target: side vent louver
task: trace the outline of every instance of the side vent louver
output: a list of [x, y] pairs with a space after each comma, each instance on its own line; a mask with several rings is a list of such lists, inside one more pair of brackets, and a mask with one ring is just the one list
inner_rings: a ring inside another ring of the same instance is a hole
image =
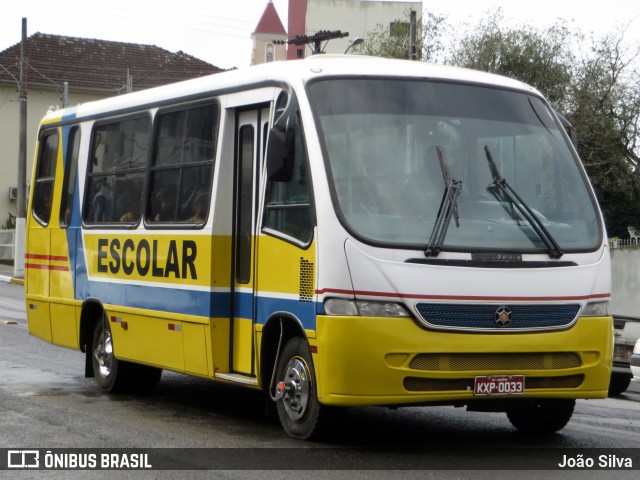
[[299, 300], [302, 302], [309, 302], [313, 301], [314, 295], [314, 264], [301, 257], [300, 260], [300, 269], [299, 292]]

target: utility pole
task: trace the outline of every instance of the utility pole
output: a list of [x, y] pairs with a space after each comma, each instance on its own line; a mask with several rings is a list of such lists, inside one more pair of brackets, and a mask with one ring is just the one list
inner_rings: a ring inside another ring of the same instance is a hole
[[14, 277], [24, 277], [26, 225], [26, 147], [27, 125], [27, 75], [26, 71], [27, 65], [27, 19], [22, 17], [21, 57], [20, 62], [19, 97], [20, 114], [19, 123], [19, 140], [18, 163], [17, 196], [16, 231], [15, 237], [14, 260]]
[[62, 102], [62, 108], [66, 108], [68, 106], [69, 102], [68, 97], [69, 99], [69, 83], [65, 81], [63, 84]]
[[410, 13], [410, 56], [410, 60], [417, 60], [416, 34], [417, 27], [416, 24], [417, 22], [416, 11], [411, 10]]

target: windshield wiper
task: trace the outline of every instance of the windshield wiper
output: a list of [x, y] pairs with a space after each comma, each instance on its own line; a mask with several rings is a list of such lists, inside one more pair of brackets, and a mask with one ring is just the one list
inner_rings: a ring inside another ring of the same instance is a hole
[[457, 198], [461, 192], [462, 186], [462, 182], [451, 178], [448, 167], [444, 159], [440, 146], [436, 144], [436, 149], [445, 184], [445, 189], [434, 225], [425, 253], [426, 257], [436, 256], [439, 254], [452, 218], [455, 218], [456, 227], [460, 227], [457, 203]]
[[535, 213], [507, 182], [505, 178], [501, 176], [487, 144], [484, 148], [489, 167], [493, 178], [492, 186], [503, 194], [512, 206], [516, 208], [529, 223], [531, 227], [548, 249], [548, 254], [550, 258], [557, 259], [561, 257], [564, 253], [559, 245], [545, 226], [539, 217]]

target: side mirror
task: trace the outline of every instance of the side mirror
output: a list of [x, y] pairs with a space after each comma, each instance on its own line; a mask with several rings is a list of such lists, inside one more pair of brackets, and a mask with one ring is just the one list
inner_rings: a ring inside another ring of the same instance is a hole
[[279, 182], [287, 182], [291, 181], [293, 174], [293, 169], [295, 158], [295, 126], [289, 124], [295, 122], [289, 122], [284, 129], [277, 125], [271, 128], [268, 136], [267, 149], [267, 178], [272, 181]]
[[266, 162], [267, 176], [268, 180], [278, 182], [290, 182], [293, 176], [293, 170], [295, 158], [295, 144], [296, 130], [298, 126], [297, 118], [298, 114], [298, 106], [295, 95], [292, 91], [289, 95], [289, 100], [284, 110], [269, 132], [267, 142], [267, 157]]

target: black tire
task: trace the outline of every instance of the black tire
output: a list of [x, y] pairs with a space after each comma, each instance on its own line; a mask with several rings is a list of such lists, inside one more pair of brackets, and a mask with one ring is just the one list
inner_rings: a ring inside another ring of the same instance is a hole
[[285, 392], [283, 398], [275, 402], [280, 422], [286, 433], [295, 438], [308, 440], [318, 438], [321, 434], [321, 416], [323, 409], [318, 400], [316, 387], [315, 372], [308, 343], [304, 338], [296, 337], [289, 340], [285, 345], [279, 357], [276, 374], [277, 380], [285, 382], [289, 388]]
[[110, 393], [149, 393], [156, 388], [161, 378], [162, 370], [157, 368], [121, 361], [116, 359], [113, 352], [113, 343], [109, 324], [106, 318], [95, 323], [92, 346], [90, 352], [94, 376], [101, 389]]
[[560, 430], [565, 427], [571, 418], [575, 407], [575, 400], [571, 399], [525, 399], [514, 401], [507, 409], [507, 416], [512, 425], [520, 431], [529, 434], [551, 434]]
[[608, 390], [608, 397], [615, 397], [626, 391], [629, 386], [633, 376], [630, 374], [616, 373], [612, 373]]

